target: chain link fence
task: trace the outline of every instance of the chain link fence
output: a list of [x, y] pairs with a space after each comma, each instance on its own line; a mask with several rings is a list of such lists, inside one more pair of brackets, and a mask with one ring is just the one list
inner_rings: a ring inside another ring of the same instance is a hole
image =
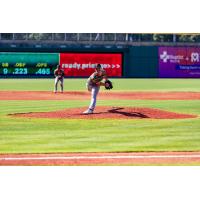
[[200, 34], [155, 34], [123, 33], [0, 33], [0, 41], [12, 40], [17, 41], [26, 41], [24, 40], [33, 41], [59, 41], [80, 42], [113, 42], [122, 42], [126, 43], [139, 42], [180, 42], [184, 43], [185, 42], [195, 43], [200, 42]]

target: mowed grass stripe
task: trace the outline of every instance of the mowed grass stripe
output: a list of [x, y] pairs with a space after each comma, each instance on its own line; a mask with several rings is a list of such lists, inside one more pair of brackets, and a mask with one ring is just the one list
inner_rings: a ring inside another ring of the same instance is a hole
[[[175, 112], [200, 115], [200, 100], [160, 100], [106, 100], [100, 100], [98, 101], [97, 102], [97, 106], [114, 106], [125, 107], [129, 106], [134, 107], [148, 107], [166, 110], [168, 111]], [[45, 112], [65, 109], [70, 108], [84, 107], [89, 105], [90, 101], [90, 99], [86, 100], [79, 100], [51, 101], [53, 100], [46, 101], [48, 100], [42, 101], [0, 101], [0, 115], [2, 114], [4, 115], [13, 113], [34, 112]]]
[[[134, 78], [126, 79], [116, 79], [112, 78], [109, 80], [113, 81], [114, 88], [113, 91], [189, 91], [200, 92], [200, 83], [199, 79], [132, 79]], [[53, 91], [54, 87], [54, 78], [48, 79], [0, 79], [0, 91]], [[65, 78], [64, 83], [64, 91], [86, 91], [85, 85], [87, 78], [75, 79], [77, 78]]]

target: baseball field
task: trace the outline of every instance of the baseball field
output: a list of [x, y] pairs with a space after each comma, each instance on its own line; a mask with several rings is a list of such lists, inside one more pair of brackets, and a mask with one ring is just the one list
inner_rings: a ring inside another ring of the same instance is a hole
[[83, 115], [82, 112], [86, 109], [90, 102], [90, 95], [85, 88], [85, 83], [86, 79], [65, 79], [64, 86], [64, 93], [53, 94], [54, 79], [0, 79], [0, 165], [116, 165], [114, 166], [124, 165], [200, 165], [200, 81], [197, 79], [112, 79], [114, 87], [112, 91], [107, 91], [102, 87], [98, 97], [97, 106], [94, 114], [88, 115]]

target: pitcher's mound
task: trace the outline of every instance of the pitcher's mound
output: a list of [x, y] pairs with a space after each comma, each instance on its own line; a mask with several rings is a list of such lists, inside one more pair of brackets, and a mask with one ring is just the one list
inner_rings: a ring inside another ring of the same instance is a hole
[[104, 118], [113, 119], [174, 119], [189, 118], [193, 118], [197, 117], [196, 115], [184, 114], [177, 113], [156, 109], [151, 108], [133, 107], [116, 107], [102, 106], [98, 106], [95, 110], [93, 114], [83, 114], [83, 112], [88, 108], [84, 107], [78, 108], [73, 108], [62, 110], [50, 112], [44, 112], [26, 113], [22, 113], [12, 114], [12, 115], [20, 117], [37, 118], [57, 118], [78, 119], [106, 119]]

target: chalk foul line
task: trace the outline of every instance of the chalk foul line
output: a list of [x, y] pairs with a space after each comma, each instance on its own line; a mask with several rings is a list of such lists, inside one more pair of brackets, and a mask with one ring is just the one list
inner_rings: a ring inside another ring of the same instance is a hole
[[80, 160], [85, 159], [89, 160], [94, 159], [148, 159], [161, 158], [159, 159], [172, 158], [176, 159], [179, 158], [200, 158], [200, 155], [198, 154], [196, 155], [119, 155], [121, 156], [116, 155], [108, 156], [110, 155], [104, 156], [56, 156], [56, 157], [54, 156], [50, 157], [52, 156], [45, 157], [47, 156], [29, 157], [0, 157], [0, 161], [19, 160]]

